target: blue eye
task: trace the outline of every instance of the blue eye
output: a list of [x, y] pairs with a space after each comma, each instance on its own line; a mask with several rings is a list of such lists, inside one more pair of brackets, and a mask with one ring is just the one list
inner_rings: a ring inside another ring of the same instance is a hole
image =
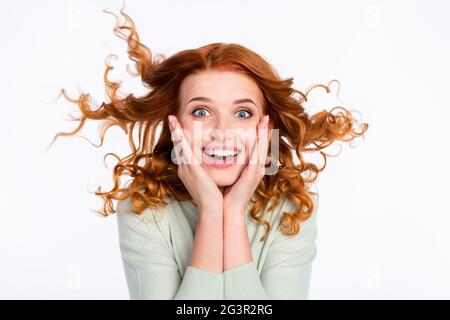
[[238, 114], [242, 112], [245, 112], [249, 114], [249, 116], [244, 118], [250, 118], [252, 115], [252, 113], [246, 110], [241, 110], [237, 112]]
[[[191, 113], [196, 116], [199, 116], [194, 113], [197, 113], [195, 112], [199, 110], [208, 111], [206, 109], [202, 108], [197, 108], [199, 109], [196, 109]], [[202, 116], [201, 114], [200, 116]]]
[[[207, 109], [203, 108], [197, 108], [191, 113], [195, 116], [198, 117], [202, 117], [208, 115], [209, 111]], [[244, 116], [242, 117], [238, 116], [238, 117], [246, 119], [251, 117], [252, 115], [253, 114], [249, 111], [245, 110], [241, 110], [236, 113], [237, 114], [244, 114]], [[249, 114], [248, 115], [246, 118], [245, 113]]]

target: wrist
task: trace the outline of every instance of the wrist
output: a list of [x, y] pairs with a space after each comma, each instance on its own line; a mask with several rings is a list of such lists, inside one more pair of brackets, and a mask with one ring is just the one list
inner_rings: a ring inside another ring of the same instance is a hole
[[224, 219], [224, 223], [238, 225], [245, 225], [245, 219], [246, 219], [245, 215], [246, 211], [243, 209], [235, 209], [231, 210], [224, 210], [223, 219]]
[[216, 221], [223, 221], [223, 212], [222, 208], [216, 207], [200, 207], [199, 210], [199, 220]]
[[247, 203], [243, 203], [239, 202], [230, 203], [230, 201], [224, 201], [223, 206], [223, 212], [224, 216], [228, 216], [239, 215], [243, 216], [245, 213], [247, 209]]

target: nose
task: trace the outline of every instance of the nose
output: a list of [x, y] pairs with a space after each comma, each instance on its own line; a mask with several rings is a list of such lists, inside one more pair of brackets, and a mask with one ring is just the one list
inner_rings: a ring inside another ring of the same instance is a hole
[[209, 133], [209, 138], [213, 141], [223, 142], [226, 140], [232, 140], [234, 135], [233, 128], [233, 124], [230, 120], [223, 118], [225, 117], [221, 117], [216, 119], [215, 123], [213, 123], [212, 127], [209, 128], [210, 132]]

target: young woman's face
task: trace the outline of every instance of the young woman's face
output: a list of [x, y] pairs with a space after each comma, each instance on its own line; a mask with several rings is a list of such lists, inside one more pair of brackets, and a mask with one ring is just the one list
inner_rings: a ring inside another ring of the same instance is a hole
[[[176, 115], [193, 150], [200, 156], [199, 161], [220, 188], [234, 184], [249, 161], [250, 153], [253, 149], [256, 139], [256, 131], [257, 125], [264, 115], [262, 105], [264, 100], [262, 92], [252, 79], [236, 72], [226, 71], [206, 71], [190, 75], [183, 80], [180, 90], [180, 108]], [[221, 150], [232, 150], [225, 153]], [[236, 156], [230, 154], [234, 153], [238, 152]]]

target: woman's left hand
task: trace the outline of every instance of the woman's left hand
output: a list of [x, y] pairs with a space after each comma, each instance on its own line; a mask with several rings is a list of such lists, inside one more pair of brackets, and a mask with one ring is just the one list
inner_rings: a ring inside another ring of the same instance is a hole
[[268, 149], [270, 139], [272, 135], [272, 129], [268, 129], [269, 115], [265, 115], [257, 126], [257, 137], [249, 159], [249, 164], [245, 167], [237, 181], [233, 185], [226, 187], [223, 193], [224, 197], [224, 215], [241, 215], [245, 213], [246, 206], [252, 198], [254, 193], [265, 173], [265, 165]]

